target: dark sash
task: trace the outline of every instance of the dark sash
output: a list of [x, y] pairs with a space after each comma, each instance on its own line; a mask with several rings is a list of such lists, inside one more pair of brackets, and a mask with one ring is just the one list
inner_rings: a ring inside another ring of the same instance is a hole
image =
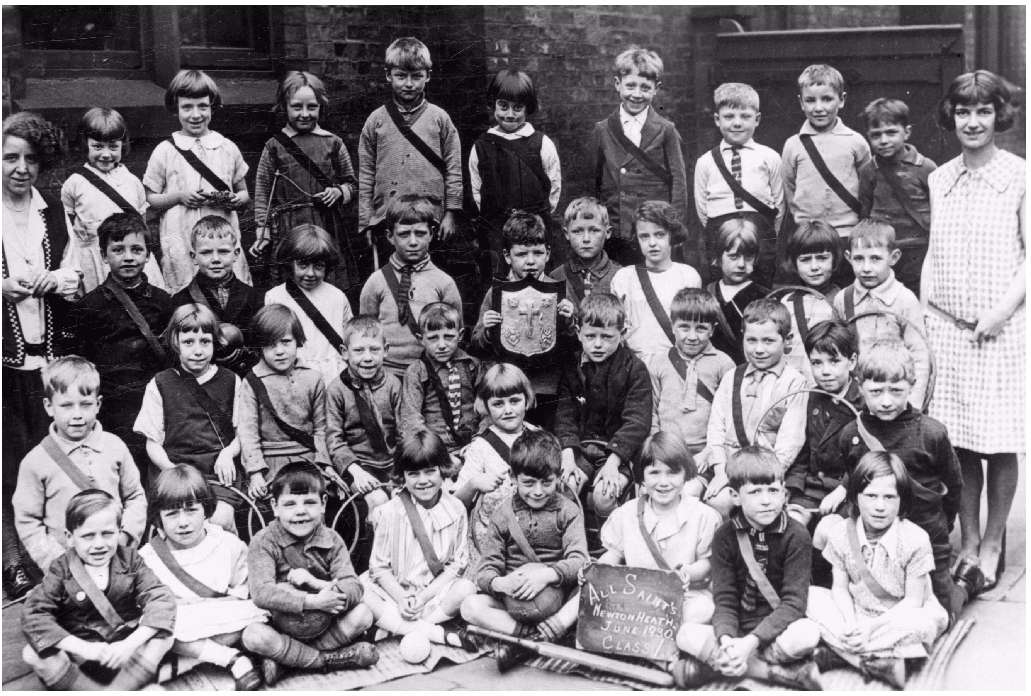
[[169, 358], [164, 347], [155, 335], [140, 311], [127, 295], [125, 291], [116, 281], [105, 284], [126, 311], [154, 353], [163, 364], [168, 364]]
[[259, 402], [260, 407], [265, 409], [271, 416], [281, 431], [288, 437], [312, 452], [316, 450], [314, 436], [291, 425], [282, 419], [273, 406], [267, 390], [261, 379], [252, 371], [246, 374], [245, 379], [254, 392]]
[[301, 168], [308, 172], [311, 177], [324, 189], [331, 188], [336, 186], [328, 175], [315, 163], [308, 156], [292, 138], [281, 131], [279, 131], [273, 136], [275, 140], [279, 142], [290, 156], [294, 159]]
[[889, 609], [899, 603], [899, 599], [890, 594], [873, 576], [863, 556], [859, 542], [856, 521], [852, 518], [848, 518], [846, 522], [847, 528], [847, 534], [852, 554], [863, 582], [874, 597]]
[[655, 176], [663, 181], [668, 190], [672, 193], [673, 177], [668, 169], [655, 161], [637, 145], [636, 145], [625, 135], [617, 112], [611, 115], [607, 121], [608, 129], [619, 145], [630, 155], [639, 162]]
[[[302, 640], [311, 640], [323, 634], [335, 619], [334, 615], [318, 610], [304, 610], [298, 613], [273, 610], [271, 617], [271, 622], [276, 628], [290, 636]], [[307, 558], [301, 549], [302, 542], [282, 547], [283, 557], [291, 568], [309, 569]]]
[[[675, 345], [668, 353], [668, 358], [679, 375], [682, 379], [686, 380], [686, 373], [687, 369], [686, 362], [682, 357]], [[696, 392], [711, 405], [714, 399], [714, 394], [706, 384], [698, 377], [696, 387]]]
[[89, 479], [83, 471], [77, 467], [67, 454], [62, 450], [52, 436], [49, 435], [42, 440], [41, 445], [45, 451], [71, 480], [73, 484], [81, 490], [85, 490], [95, 487], [90, 483]]
[[800, 341], [804, 347], [805, 340], [809, 331], [808, 321], [805, 315], [803, 299], [803, 293], [796, 291], [792, 296], [792, 306], [795, 314], [796, 322], [798, 328]]
[[743, 186], [732, 174], [727, 167], [723, 159], [719, 144], [710, 153], [720, 173], [728, 185], [736, 195], [747, 203], [763, 216], [768, 219], [771, 224], [775, 221], [778, 211], [764, 204], [756, 197], [748, 191]]
[[436, 394], [440, 403], [441, 412], [445, 421], [445, 425], [455, 442], [460, 444], [464, 444], [470, 439], [460, 435], [454, 424], [454, 413], [451, 407], [447, 392], [442, 382], [437, 374], [436, 369], [424, 352], [420, 356], [428, 375], [428, 379]]
[[202, 583], [189, 573], [185, 571], [175, 558], [170, 549], [165, 538], [156, 533], [149, 543], [158, 557], [175, 578], [190, 590], [202, 598], [219, 598], [228, 597], [226, 593], [219, 592]]
[[573, 291], [578, 303], [582, 303], [585, 298], [585, 286], [584, 281], [580, 274], [567, 265], [566, 279]]
[[335, 350], [339, 352], [343, 346], [343, 341], [341, 337], [325, 317], [299, 287], [293, 279], [288, 279], [285, 283], [285, 288], [290, 296], [313, 322], [316, 328], [320, 331]]
[[118, 630], [127, 623], [114, 607], [110, 601], [88, 574], [81, 560], [72, 549], [67, 554], [69, 569], [73, 578], [81, 588], [95, 608], [109, 625], [113, 629]]
[[444, 567], [434, 550], [430, 539], [425, 527], [412, 499], [411, 495], [407, 489], [403, 489], [399, 495], [412, 528], [430, 571], [434, 577], [439, 576]]
[[197, 379], [189, 375], [185, 375], [184, 379], [190, 394], [197, 402], [207, 415], [223, 448], [233, 441], [233, 435], [223, 431], [222, 425], [226, 423], [232, 424], [232, 415], [226, 413], [204, 389]]
[[516, 157], [534, 174], [546, 196], [550, 194], [552, 183], [540, 163], [530, 160], [518, 148], [513, 145], [511, 141], [498, 135], [487, 132], [480, 139], [491, 143], [510, 153]]
[[133, 206], [108, 183], [94, 172], [85, 167], [75, 170], [75, 171], [108, 198], [124, 212], [140, 216], [139, 211]]
[[854, 285], [851, 285], [844, 290], [844, 296], [843, 300], [844, 306], [845, 319], [850, 320], [855, 317], [855, 290]]
[[732, 398], [732, 414], [733, 422], [739, 444], [743, 448], [749, 446], [750, 443], [747, 437], [743, 416], [741, 389], [747, 367], [746, 364], [735, 367]]
[[188, 291], [195, 304], [207, 307], [209, 309], [213, 309], [201, 290], [195, 277], [188, 286]]
[[635, 269], [649, 308], [668, 339], [674, 346], [676, 342], [669, 316], [662, 306], [659, 300], [649, 277], [649, 272], [644, 265], [636, 265]]
[[374, 414], [372, 405], [368, 403], [361, 391], [352, 384], [349, 374], [346, 370], [340, 374], [340, 381], [351, 391], [356, 403], [356, 409], [363, 427], [374, 451], [385, 459], [390, 458], [390, 449], [387, 444], [384, 433]]
[[418, 337], [420, 332], [417, 319], [411, 309], [410, 303], [408, 298], [400, 298], [400, 291], [399, 280], [393, 265], [388, 261], [382, 268], [383, 276], [388, 288], [392, 295], [398, 308], [398, 313], [400, 316], [400, 309], [402, 301], [409, 305], [409, 309], [406, 326], [413, 336]]
[[902, 182], [895, 171], [888, 166], [878, 167], [878, 171], [883, 175], [898, 202], [902, 205], [908, 215], [925, 231], [929, 231], [924, 222], [922, 217], [913, 204], [912, 200], [907, 193]]
[[528, 541], [515, 515], [513, 497], [508, 497], [500, 504], [508, 523], [510, 534], [513, 540], [528, 559], [533, 563], [540, 563], [542, 562]]
[[172, 145], [197, 173], [214, 188], [218, 191], [223, 192], [231, 192], [231, 187], [214, 172], [190, 150], [186, 150], [178, 147], [172, 139], [168, 140]]
[[855, 213], [859, 215], [861, 211], [861, 205], [857, 198], [843, 186], [830, 170], [809, 134], [800, 134], [800, 140], [821, 176], [827, 184], [842, 201]]
[[738, 340], [734, 333], [724, 312], [720, 300], [721, 295], [718, 286], [718, 281], [714, 281], [707, 286], [707, 291], [717, 299], [717, 318], [720, 330], [731, 345], [736, 345]]
[[770, 606], [775, 609], [779, 606], [781, 600], [756, 560], [754, 554], [747, 529], [736, 529], [736, 536], [739, 549], [751, 577]]
[[511, 450], [497, 434], [488, 427], [480, 436], [487, 442], [506, 463], [510, 463], [511, 455]]
[[440, 172], [442, 176], [446, 176], [447, 166], [443, 158], [439, 155], [423, 140], [414, 131], [412, 127], [406, 123], [396, 104], [392, 100], [388, 100], [384, 106], [393, 123], [407, 141], [435, 168]]
[[666, 560], [663, 556], [656, 542], [646, 528], [644, 521], [644, 516], [646, 497], [642, 496], [638, 498], [637, 507], [637, 518], [640, 533], [644, 540], [653, 559], [656, 563], [659, 569], [669, 571], [671, 568]]

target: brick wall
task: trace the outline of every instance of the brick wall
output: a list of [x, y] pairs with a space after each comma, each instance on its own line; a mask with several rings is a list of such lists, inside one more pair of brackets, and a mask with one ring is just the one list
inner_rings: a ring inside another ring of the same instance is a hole
[[787, 25], [783, 29], [818, 29], [863, 27], [896, 26], [900, 23], [900, 13], [899, 6], [852, 6], [830, 5], [802, 5], [787, 7]]

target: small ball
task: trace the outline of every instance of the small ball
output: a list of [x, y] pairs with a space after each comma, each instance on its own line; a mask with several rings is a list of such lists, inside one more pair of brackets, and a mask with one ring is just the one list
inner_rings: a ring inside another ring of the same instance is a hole
[[429, 656], [431, 649], [431, 644], [428, 638], [423, 633], [413, 632], [403, 637], [400, 643], [400, 652], [403, 659], [407, 662], [413, 664], [420, 663], [426, 660]]

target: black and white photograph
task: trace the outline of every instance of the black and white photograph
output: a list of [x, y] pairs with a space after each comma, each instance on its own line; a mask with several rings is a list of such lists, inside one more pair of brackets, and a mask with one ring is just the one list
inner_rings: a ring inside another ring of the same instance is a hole
[[3, 5], [2, 74], [2, 691], [1024, 691], [1026, 686], [1027, 346], [1026, 5], [385, 5]]

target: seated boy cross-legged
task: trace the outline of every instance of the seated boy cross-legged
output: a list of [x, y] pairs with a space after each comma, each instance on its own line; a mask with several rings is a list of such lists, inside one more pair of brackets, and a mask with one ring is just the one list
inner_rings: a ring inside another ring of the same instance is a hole
[[684, 624], [677, 637], [678, 647], [702, 664], [691, 663], [698, 683], [703, 683], [719, 674], [731, 677], [746, 676], [801, 690], [821, 690], [819, 669], [809, 657], [820, 640], [820, 628], [805, 616], [809, 586], [812, 541], [807, 531], [784, 512], [785, 492], [782, 466], [772, 450], [750, 445], [734, 453], [726, 466], [734, 504], [741, 507], [714, 535], [711, 560], [715, 609], [711, 625]]
[[[479, 593], [466, 598], [461, 607], [462, 617], [471, 624], [517, 636], [549, 641], [557, 637], [555, 628], [549, 625], [549, 619], [558, 612], [567, 596], [576, 586], [577, 573], [588, 561], [587, 547], [582, 514], [577, 505], [557, 491], [561, 464], [561, 449], [556, 437], [542, 430], [527, 430], [514, 442], [512, 449], [511, 465], [516, 484], [516, 495], [501, 504], [491, 517], [490, 525], [481, 542], [481, 560], [471, 579]], [[518, 659], [520, 651], [506, 644], [499, 644], [498, 663], [500, 669], [507, 669]]]
[[379, 657], [377, 648], [369, 643], [353, 642], [373, 624], [372, 612], [361, 602], [363, 591], [352, 565], [346, 545], [339, 535], [323, 524], [326, 502], [325, 481], [317, 467], [306, 463], [291, 463], [279, 470], [270, 486], [276, 519], [251, 540], [248, 553], [249, 586], [253, 600], [258, 607], [272, 612], [272, 624], [250, 624], [241, 637], [246, 649], [263, 657], [262, 666], [265, 683], [269, 687], [279, 680], [285, 667], [325, 671], [362, 668], [375, 664]]
[[[632, 480], [630, 461], [637, 453], [651, 429], [652, 413], [652, 387], [647, 368], [624, 344], [626, 315], [616, 296], [606, 293], [593, 293], [580, 307], [581, 320], [580, 337], [582, 352], [566, 365], [560, 378], [555, 432], [562, 444], [562, 476], [578, 495], [585, 485], [591, 486], [595, 510], [600, 518], [606, 518], [615, 510]], [[600, 440], [606, 442], [603, 448], [583, 444], [583, 440]]]
[[805, 388], [805, 378], [783, 360], [787, 343], [790, 338], [790, 316], [784, 305], [774, 300], [755, 300], [746, 307], [742, 320], [744, 353], [747, 361], [725, 375], [715, 395], [707, 433], [708, 464], [715, 472], [704, 499], [728, 520], [732, 505], [725, 465], [731, 452], [749, 445], [759, 445], [772, 449], [781, 465], [781, 476], [794, 461], [805, 441], [806, 403], [804, 394], [788, 395]]

